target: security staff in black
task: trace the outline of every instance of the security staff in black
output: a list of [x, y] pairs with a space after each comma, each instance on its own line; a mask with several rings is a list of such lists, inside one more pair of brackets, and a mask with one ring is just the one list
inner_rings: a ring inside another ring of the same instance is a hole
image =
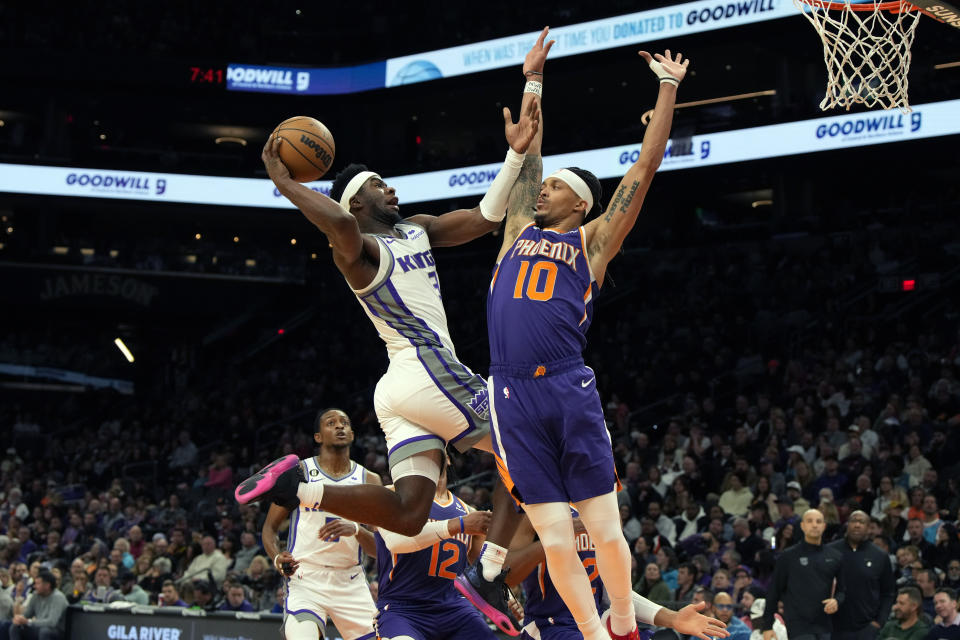
[[848, 587], [845, 599], [833, 619], [833, 640], [873, 640], [889, 616], [896, 594], [895, 580], [887, 554], [867, 540], [867, 531], [870, 520], [866, 513], [858, 510], [853, 512], [848, 519], [845, 537], [826, 546], [827, 549], [833, 549], [842, 553], [843, 581]]
[[772, 640], [774, 616], [778, 609], [778, 600], [784, 603], [784, 620], [790, 640], [830, 640], [832, 629], [832, 616], [844, 600], [844, 585], [842, 577], [842, 555], [837, 550], [823, 547], [821, 542], [825, 524], [822, 513], [815, 509], [810, 509], [803, 514], [800, 526], [804, 534], [804, 540], [782, 552], [776, 563], [759, 628], [763, 631], [763, 640]]

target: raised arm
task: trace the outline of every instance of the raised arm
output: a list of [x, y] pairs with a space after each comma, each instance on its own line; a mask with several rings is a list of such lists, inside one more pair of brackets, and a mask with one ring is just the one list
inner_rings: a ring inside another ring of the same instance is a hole
[[584, 226], [590, 264], [598, 284], [602, 284], [607, 266], [619, 250], [628, 233], [633, 227], [650, 184], [662, 160], [671, 129], [677, 86], [685, 75], [689, 60], [684, 61], [679, 53], [672, 59], [669, 48], [664, 55], [656, 54], [656, 61], [645, 50], [640, 53], [659, 78], [660, 88], [653, 116], [645, 134], [639, 156], [618, 185], [605, 212]]
[[423, 215], [411, 216], [408, 220], [425, 228], [432, 246], [456, 246], [467, 242], [498, 228], [505, 214], [510, 189], [520, 171], [526, 151], [538, 128], [539, 114], [536, 104], [532, 103], [526, 108], [521, 110], [521, 115], [517, 123], [513, 123], [510, 109], [504, 106], [503, 113], [505, 132], [509, 147], [504, 163], [477, 207], [457, 210], [439, 216]]
[[361, 234], [356, 218], [329, 197], [314, 191], [293, 180], [289, 171], [277, 155], [283, 139], [275, 137], [269, 139], [264, 146], [261, 157], [271, 179], [279, 191], [301, 211], [305, 217], [326, 235], [332, 249], [335, 263], [353, 288], [359, 289], [368, 285], [376, 275], [379, 264], [379, 246], [375, 240]]
[[433, 246], [452, 246], [464, 243], [498, 228], [507, 210], [511, 190], [520, 173], [530, 172], [523, 154], [534, 154], [536, 165], [540, 167], [539, 100], [529, 91], [540, 90], [543, 65], [547, 54], [554, 42], [543, 43], [550, 27], [545, 27], [525, 59], [523, 69], [528, 82], [525, 89], [518, 122], [514, 124], [508, 107], [503, 109], [505, 134], [509, 147], [504, 164], [478, 206], [472, 209], [462, 209], [438, 216], [411, 216], [410, 221], [421, 225], [426, 229]]
[[541, 147], [543, 132], [542, 107], [542, 94], [543, 72], [546, 57], [555, 40], [544, 43], [550, 27], [545, 27], [532, 48], [526, 55], [523, 67], [525, 82], [522, 109], [528, 108], [531, 103], [536, 104], [541, 114], [540, 126], [528, 148], [519, 174], [510, 192], [502, 244], [497, 260], [498, 263], [512, 244], [523, 227], [534, 219], [536, 202], [542, 179], [542, 166]]

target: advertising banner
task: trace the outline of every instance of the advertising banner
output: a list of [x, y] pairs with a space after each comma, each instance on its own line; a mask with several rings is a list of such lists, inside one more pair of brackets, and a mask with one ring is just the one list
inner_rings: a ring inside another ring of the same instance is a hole
[[[672, 139], [668, 144], [660, 171], [681, 170], [708, 166], [960, 134], [960, 99], [913, 106], [912, 113], [891, 110], [818, 117], [814, 119]], [[231, 206], [292, 209], [293, 205], [267, 179], [258, 179], [0, 164], [0, 192], [62, 196], [105, 198]], [[401, 205], [483, 194], [501, 167], [501, 162], [385, 178], [397, 191]], [[579, 166], [590, 170], [602, 179], [620, 177], [639, 156], [641, 144], [637, 142], [620, 146], [574, 152], [543, 157], [544, 175], [564, 166]], [[329, 196], [331, 181], [317, 181], [306, 186]]]

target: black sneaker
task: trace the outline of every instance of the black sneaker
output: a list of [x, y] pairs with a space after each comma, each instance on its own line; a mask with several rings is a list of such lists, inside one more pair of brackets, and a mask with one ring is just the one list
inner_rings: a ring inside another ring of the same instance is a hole
[[291, 454], [275, 460], [253, 475], [246, 479], [238, 485], [235, 491], [235, 498], [239, 503], [244, 504], [259, 501], [272, 502], [291, 511], [299, 507], [299, 499], [297, 493], [298, 486], [303, 479], [299, 457]]
[[510, 636], [519, 636], [521, 631], [521, 625], [510, 610], [509, 605], [512, 595], [505, 582], [505, 577], [509, 569], [501, 572], [493, 581], [489, 581], [484, 578], [480, 561], [477, 561], [474, 565], [467, 567], [464, 573], [458, 576], [455, 582], [456, 589], [490, 620], [501, 631]]

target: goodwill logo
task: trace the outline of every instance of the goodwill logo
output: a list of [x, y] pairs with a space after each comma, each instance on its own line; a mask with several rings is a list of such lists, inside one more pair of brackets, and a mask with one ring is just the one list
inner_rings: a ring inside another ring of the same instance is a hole
[[167, 188], [167, 179], [163, 178], [131, 174], [91, 172], [93, 173], [68, 173], [65, 181], [68, 186], [84, 187], [85, 191], [97, 194], [118, 194], [124, 196], [156, 196], [163, 195]]
[[919, 110], [908, 114], [884, 112], [866, 115], [860, 117], [818, 124], [815, 131], [817, 139], [837, 139], [842, 142], [855, 141], [871, 138], [902, 136], [908, 132], [913, 133], [919, 131], [922, 125], [922, 114]]
[[290, 92], [305, 92], [310, 86], [310, 71], [270, 67], [229, 65], [227, 69], [227, 89], [232, 90]]
[[[711, 143], [709, 139], [701, 139], [696, 142], [690, 137], [670, 139], [664, 152], [663, 164], [665, 168], [678, 164], [687, 164], [705, 160], [710, 157], [711, 149]], [[640, 146], [630, 149], [619, 152], [618, 162], [621, 166], [635, 163], [639, 159], [641, 148]]]
[[469, 188], [478, 187], [484, 187], [493, 181], [499, 172], [499, 169], [494, 168], [492, 169], [473, 169], [451, 174], [448, 178], [448, 186], [452, 188], [465, 186]]

